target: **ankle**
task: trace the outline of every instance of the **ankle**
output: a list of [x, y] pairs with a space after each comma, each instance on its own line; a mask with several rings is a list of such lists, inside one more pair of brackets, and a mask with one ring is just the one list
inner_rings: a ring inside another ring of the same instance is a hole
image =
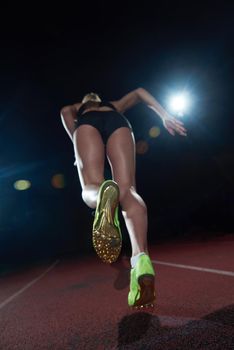
[[139, 252], [139, 253], [131, 257], [130, 261], [131, 265], [132, 269], [133, 268], [135, 267], [138, 260], [141, 255], [144, 255], [148, 253], [145, 252]]

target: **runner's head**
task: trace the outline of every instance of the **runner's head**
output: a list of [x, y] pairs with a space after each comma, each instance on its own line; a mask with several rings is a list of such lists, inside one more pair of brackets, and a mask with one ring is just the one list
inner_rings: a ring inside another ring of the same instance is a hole
[[83, 97], [82, 102], [82, 103], [86, 103], [90, 101], [95, 102], [101, 102], [101, 100], [98, 94], [94, 93], [95, 92], [91, 92], [87, 94]]

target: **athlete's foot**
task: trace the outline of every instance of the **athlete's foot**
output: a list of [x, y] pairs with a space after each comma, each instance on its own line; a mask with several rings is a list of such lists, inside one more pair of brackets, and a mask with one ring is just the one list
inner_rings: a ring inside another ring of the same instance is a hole
[[95, 217], [93, 225], [93, 232], [92, 239], [94, 248], [96, 252], [103, 262], [110, 263], [114, 262], [117, 260], [121, 250], [122, 244], [122, 237], [118, 217], [119, 189], [117, 183], [111, 180], [106, 180], [108, 181], [104, 181], [100, 188], [98, 196], [97, 205], [95, 213]]
[[150, 307], [154, 307], [156, 297], [155, 292], [155, 274], [153, 266], [150, 259], [148, 255], [144, 254], [140, 255], [136, 263], [135, 267], [131, 269], [130, 278], [130, 290], [128, 296], [128, 306], [138, 309], [146, 308]]

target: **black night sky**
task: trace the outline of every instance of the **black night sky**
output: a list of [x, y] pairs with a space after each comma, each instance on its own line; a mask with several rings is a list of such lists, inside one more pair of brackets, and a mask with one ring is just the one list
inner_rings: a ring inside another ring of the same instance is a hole
[[[0, 67], [1, 82], [0, 107], [0, 257], [2, 261], [51, 256], [73, 252], [78, 254], [92, 250], [91, 241], [92, 211], [82, 202], [77, 170], [73, 165], [74, 155], [72, 144], [63, 128], [60, 117], [60, 109], [65, 105], [79, 102], [86, 92], [95, 91], [106, 100], [114, 100], [139, 87], [146, 88], [167, 110], [167, 99], [170, 94], [186, 89], [191, 97], [191, 106], [183, 119], [189, 137], [172, 136], [166, 131], [157, 115], [144, 104], [137, 105], [125, 114], [133, 126], [136, 142], [143, 140], [148, 143], [148, 152], [137, 155], [137, 188], [148, 206], [149, 218], [149, 242], [164, 239], [221, 233], [233, 233], [234, 201], [233, 80], [234, 5], [230, 2], [175, 2], [165, 1], [153, 4], [145, 2], [128, 4], [100, 2], [88, 2], [82, 5], [61, 4], [49, 9], [32, 3], [27, 7], [9, 5], [2, 10], [0, 27], [1, 46]], [[19, 179], [29, 180], [32, 185], [28, 191], [16, 191], [12, 185]], [[52, 187], [51, 180], [55, 174], [63, 174], [66, 186], [60, 189]], [[156, 138], [149, 138], [149, 129], [154, 126], [160, 127], [160, 135]], [[128, 237], [125, 231], [124, 240], [128, 248]], [[110, 170], [107, 164], [105, 173], [108, 177]]]

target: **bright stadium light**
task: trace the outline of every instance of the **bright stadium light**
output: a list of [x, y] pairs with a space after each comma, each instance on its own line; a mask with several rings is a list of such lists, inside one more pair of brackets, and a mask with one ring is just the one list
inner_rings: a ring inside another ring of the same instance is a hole
[[187, 110], [189, 105], [189, 97], [187, 93], [182, 93], [174, 95], [170, 99], [170, 103], [169, 101], [171, 111], [177, 114], [177, 116], [182, 117]]

